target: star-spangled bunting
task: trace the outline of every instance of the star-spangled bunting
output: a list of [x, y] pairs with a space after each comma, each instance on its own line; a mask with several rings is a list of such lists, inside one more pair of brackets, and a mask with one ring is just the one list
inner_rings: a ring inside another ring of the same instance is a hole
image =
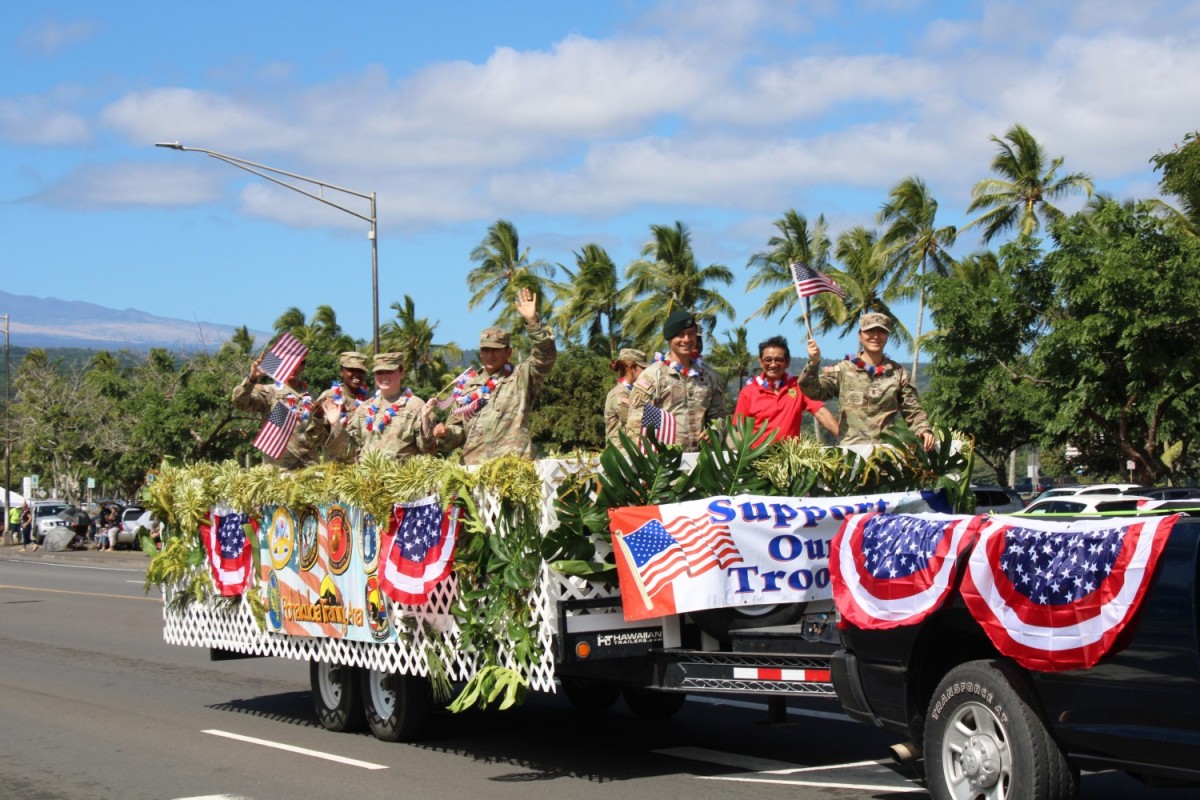
[[395, 602], [407, 605], [422, 605], [428, 602], [431, 590], [449, 575], [453, 565], [453, 555], [457, 537], [461, 524], [458, 507], [454, 505], [445, 513], [436, 494], [413, 502], [395, 504], [389, 530], [384, 534], [381, 551], [385, 556], [381, 563], [380, 590]]
[[277, 401], [252, 445], [271, 458], [278, 459], [286, 449], [288, 443], [297, 425], [299, 417], [298, 413], [283, 403]]
[[247, 539], [247, 528], [257, 532], [257, 523], [248, 515], [233, 513], [221, 515], [213, 512], [208, 520], [200, 525], [201, 536], [209, 562], [214, 583], [222, 596], [234, 596], [242, 594], [248, 585], [252, 571], [252, 552]]
[[1117, 518], [1095, 521], [1047, 521], [1000, 516], [991, 518], [981, 529], [979, 541], [970, 556], [961, 589], [966, 606], [1000, 652], [1028, 669], [1050, 672], [1090, 667], [1111, 651], [1134, 616], [1153, 575], [1157, 561], [1179, 515], [1164, 517]]
[[790, 266], [792, 275], [798, 294], [801, 299], [825, 292], [831, 292], [845, 299], [845, 292], [835, 281], [807, 264], [799, 262], [793, 262]]
[[286, 331], [277, 340], [269, 352], [265, 354], [259, 366], [260, 370], [280, 383], [286, 383], [306, 356], [308, 351], [307, 347]]
[[643, 437], [648, 436], [648, 431], [653, 430], [659, 443], [667, 445], [675, 444], [677, 437], [676, 421], [673, 414], [664, 411], [655, 405], [647, 403], [643, 408], [641, 423], [641, 433]]
[[939, 608], [953, 590], [959, 557], [972, 543], [983, 518], [933, 514], [896, 515], [890, 514], [862, 514], [849, 516], [831, 543], [830, 569], [835, 605], [845, 621], [864, 629], [885, 629], [917, 623]]

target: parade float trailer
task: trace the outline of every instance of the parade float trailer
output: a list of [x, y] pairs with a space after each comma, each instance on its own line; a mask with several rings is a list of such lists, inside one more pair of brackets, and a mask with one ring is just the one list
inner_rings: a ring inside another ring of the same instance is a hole
[[511, 706], [528, 691], [563, 692], [574, 706], [595, 712], [622, 698], [638, 716], [665, 718], [679, 709], [689, 693], [766, 695], [772, 716], [782, 718], [787, 696], [835, 697], [829, 663], [838, 641], [829, 572], [829, 544], [848, 515], [878, 512], [947, 511], [964, 500], [970, 457], [946, 438], [941, 449], [925, 454], [910, 435], [869, 457], [798, 442], [751, 447], [749, 431], [734, 431], [688, 457], [670, 448], [610, 448], [603, 455], [528, 462], [506, 456], [470, 470], [433, 457], [313, 468], [294, 473], [226, 464], [163, 469], [151, 487], [152, 505], [169, 533], [146, 578], [164, 591], [164, 638], [171, 644], [209, 648], [215, 658], [271, 656], [309, 661], [314, 709], [324, 727], [346, 731], [365, 724], [381, 739], [395, 741], [419, 737], [434, 707]]

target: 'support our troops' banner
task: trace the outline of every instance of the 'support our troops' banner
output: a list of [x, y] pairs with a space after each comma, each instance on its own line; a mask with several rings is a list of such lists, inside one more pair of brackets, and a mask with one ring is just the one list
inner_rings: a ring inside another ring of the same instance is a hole
[[715, 497], [675, 504], [614, 509], [609, 512], [625, 619], [630, 621], [714, 608], [832, 599], [829, 568], [830, 543], [848, 515], [867, 513], [915, 513], [925, 511], [949, 512], [942, 495], [931, 492], [906, 492], [834, 498], [786, 498], [744, 495]]

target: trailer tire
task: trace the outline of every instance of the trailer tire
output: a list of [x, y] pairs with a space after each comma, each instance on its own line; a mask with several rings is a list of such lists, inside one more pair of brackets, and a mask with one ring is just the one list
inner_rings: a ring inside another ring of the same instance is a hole
[[322, 726], [331, 731], [338, 732], [358, 731], [365, 727], [366, 719], [361, 697], [361, 679], [357, 668], [313, 660], [310, 664], [310, 683], [315, 713]]
[[420, 737], [426, 729], [432, 713], [432, 692], [430, 683], [427, 677], [385, 672], [373, 669], [363, 669], [362, 674], [362, 694], [367, 724], [376, 738], [388, 742], [411, 741]]
[[807, 609], [807, 603], [786, 603], [709, 609], [691, 612], [691, 617], [701, 630], [725, 644], [729, 643], [732, 631], [793, 624], [799, 621]]
[[608, 710], [620, 699], [621, 689], [617, 685], [578, 678], [569, 678], [565, 677], [560, 680], [566, 699], [578, 710], [585, 713], [600, 713]]
[[1030, 800], [1068, 800], [1078, 795], [1078, 772], [1069, 765], [1043, 720], [1025, 675], [1009, 662], [996, 660], [966, 662], [950, 671], [941, 681], [930, 700], [924, 731], [925, 779], [932, 799], [943, 800], [967, 796], [984, 800], [1018, 797]]
[[644, 688], [627, 686], [621, 690], [626, 703], [635, 716], [645, 719], [654, 719], [658, 720], [670, 718], [681, 710], [687, 698], [687, 694], [683, 692], [670, 692]]

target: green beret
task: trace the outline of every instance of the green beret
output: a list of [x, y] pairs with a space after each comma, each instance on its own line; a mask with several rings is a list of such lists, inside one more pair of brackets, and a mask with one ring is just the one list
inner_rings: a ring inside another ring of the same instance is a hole
[[664, 338], [669, 341], [677, 336], [685, 330], [689, 328], [696, 327], [696, 322], [692, 314], [686, 310], [680, 309], [671, 313], [664, 324], [663, 333]]

